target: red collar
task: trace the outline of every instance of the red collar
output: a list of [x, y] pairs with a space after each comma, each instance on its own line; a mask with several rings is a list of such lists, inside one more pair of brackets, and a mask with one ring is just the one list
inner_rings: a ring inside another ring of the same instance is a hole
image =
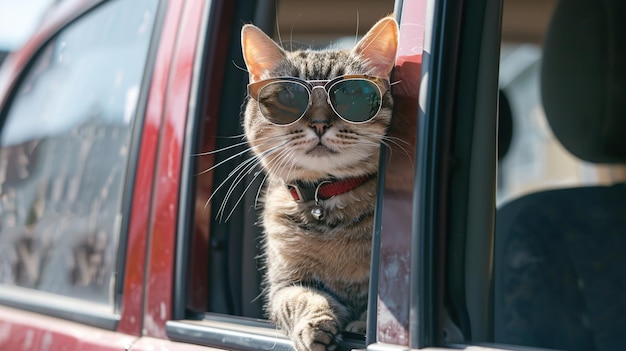
[[335, 180], [337, 179], [330, 179], [312, 183], [311, 182], [297, 181], [291, 184], [287, 184], [287, 187], [293, 198], [296, 202], [306, 202], [316, 200], [315, 195], [317, 191], [317, 200], [326, 200], [338, 195], [346, 193], [358, 187], [371, 179], [374, 176], [370, 174], [362, 176]]

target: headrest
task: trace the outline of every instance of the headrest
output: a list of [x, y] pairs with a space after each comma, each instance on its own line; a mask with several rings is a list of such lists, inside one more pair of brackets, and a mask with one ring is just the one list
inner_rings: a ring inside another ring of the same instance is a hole
[[498, 123], [498, 150], [497, 155], [499, 160], [503, 159], [507, 154], [510, 148], [513, 132], [513, 121], [512, 112], [509, 101], [505, 93], [501, 90], [499, 90], [499, 100]]
[[561, 0], [555, 11], [546, 37], [541, 78], [542, 98], [548, 121], [555, 135], [570, 152], [583, 160], [599, 163], [626, 163], [626, 0]]

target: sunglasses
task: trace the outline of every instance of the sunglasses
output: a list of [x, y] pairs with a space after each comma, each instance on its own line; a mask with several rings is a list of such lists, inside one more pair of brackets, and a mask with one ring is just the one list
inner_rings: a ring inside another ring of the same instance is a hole
[[311, 96], [314, 89], [321, 88], [326, 92], [328, 102], [335, 114], [345, 121], [356, 124], [368, 122], [376, 116], [382, 107], [382, 97], [390, 87], [390, 81], [385, 78], [362, 75], [345, 75], [329, 80], [303, 80], [298, 78], [288, 77], [271, 78], [248, 85], [248, 95], [257, 101], [259, 109], [264, 118], [276, 125], [288, 125], [296, 122], [305, 114], [311, 105]]

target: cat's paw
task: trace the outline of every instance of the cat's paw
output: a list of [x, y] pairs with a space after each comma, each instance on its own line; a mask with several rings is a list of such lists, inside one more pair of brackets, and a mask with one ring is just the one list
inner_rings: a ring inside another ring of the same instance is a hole
[[351, 322], [346, 326], [345, 331], [358, 334], [365, 334], [366, 330], [366, 321], [364, 320], [357, 320], [352, 322]]
[[296, 350], [301, 351], [330, 351], [335, 349], [340, 337], [340, 328], [339, 324], [334, 317], [327, 315], [322, 315], [312, 319], [305, 319], [296, 324], [291, 334]]

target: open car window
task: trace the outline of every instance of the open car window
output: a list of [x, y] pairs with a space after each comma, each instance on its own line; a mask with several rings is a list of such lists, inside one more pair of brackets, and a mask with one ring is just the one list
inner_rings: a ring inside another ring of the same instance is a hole
[[[218, 346], [224, 335], [233, 335], [231, 347], [244, 347], [235, 336], [247, 331], [256, 335], [252, 340], [286, 347], [290, 343], [267, 321], [263, 306], [265, 299], [263, 288], [264, 267], [261, 260], [262, 230], [259, 223], [264, 174], [258, 166], [251, 162], [241, 127], [241, 115], [248, 79], [238, 42], [230, 47], [219, 73], [224, 82], [219, 91], [210, 87], [213, 81], [207, 82], [209, 91], [219, 95], [208, 100], [222, 99], [219, 110], [205, 102], [203, 107], [220, 118], [203, 120], [195, 126], [197, 144], [191, 146], [189, 173], [197, 190], [187, 202], [194, 208], [194, 220], [188, 223], [189, 233], [193, 233], [184, 246], [188, 251], [178, 253], [188, 258], [183, 263], [190, 267], [186, 277], [187, 289], [178, 293], [184, 298], [186, 308], [177, 315], [181, 318], [199, 319], [195, 322], [175, 321], [168, 322], [168, 335], [176, 340], [189, 340], [183, 330], [190, 328], [200, 335], [192, 341]], [[338, 47], [350, 49], [374, 22], [394, 11], [402, 12], [402, 2], [385, 1], [365, 2], [331, 2], [279, 1], [274, 4], [258, 3], [256, 7], [243, 4], [235, 6], [230, 37], [239, 37], [242, 22], [254, 23], [287, 49]], [[389, 203], [394, 202], [394, 194], [408, 191], [396, 205], [407, 213], [411, 213], [411, 196], [417, 114], [417, 92], [419, 88], [421, 51], [425, 12], [421, 11], [407, 16], [401, 26], [402, 55], [397, 58], [401, 65], [396, 83], [392, 76], [393, 94], [398, 96], [398, 107], [407, 122], [393, 125], [393, 135], [386, 144], [390, 148], [383, 168], [390, 167], [388, 184], [391, 193], [386, 194]], [[410, 258], [404, 254], [388, 265], [401, 265], [404, 273], [384, 274], [382, 285], [388, 285], [383, 280], [397, 276], [396, 285], [408, 294], [408, 273]], [[397, 327], [408, 331], [408, 305], [389, 311], [390, 315], [400, 314], [402, 321]], [[348, 334], [344, 339], [344, 346], [363, 347], [366, 335]], [[410, 242], [411, 220], [410, 215], [396, 231]], [[323, 27], [318, 24], [319, 16], [331, 8], [333, 16], [325, 16]], [[407, 334], [394, 341], [408, 343]], [[373, 311], [377, 310], [378, 299], [373, 297]], [[377, 324], [375, 311], [370, 322]], [[385, 336], [381, 333], [378, 341], [385, 342]], [[392, 215], [394, 205], [385, 210]], [[371, 336], [375, 342], [378, 335], [373, 332]], [[378, 292], [378, 285], [374, 285], [373, 291]], [[410, 28], [423, 29], [416, 32]]]

